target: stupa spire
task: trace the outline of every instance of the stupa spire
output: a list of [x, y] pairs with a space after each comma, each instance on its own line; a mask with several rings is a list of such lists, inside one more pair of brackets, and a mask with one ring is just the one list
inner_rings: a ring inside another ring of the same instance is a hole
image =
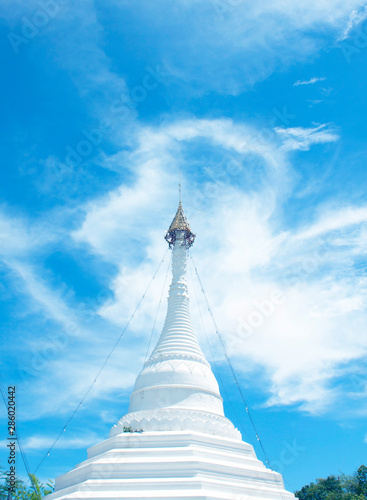
[[130, 403], [128, 412], [111, 431], [112, 435], [118, 434], [123, 427], [130, 426], [147, 430], [165, 430], [172, 429], [181, 430], [189, 428], [200, 429], [205, 433], [214, 434], [240, 439], [240, 433], [224, 415], [222, 402], [217, 381], [199, 345], [191, 320], [189, 304], [189, 295], [186, 280], [187, 252], [194, 242], [196, 236], [191, 230], [180, 200], [177, 211], [170, 225], [165, 237], [172, 251], [172, 280], [169, 291], [166, 319], [157, 344], [136, 380], [133, 392], [130, 397]]
[[178, 209], [165, 237], [173, 251], [172, 254], [172, 281], [170, 287], [168, 301], [167, 314], [162, 333], [150, 359], [154, 359], [164, 353], [174, 353], [176, 356], [189, 355], [195, 356], [199, 362], [207, 363], [199, 346], [192, 324], [189, 308], [189, 298], [188, 289], [185, 276], [187, 264], [187, 248], [193, 244], [195, 236], [191, 231], [190, 227], [185, 215], [180, 200]]

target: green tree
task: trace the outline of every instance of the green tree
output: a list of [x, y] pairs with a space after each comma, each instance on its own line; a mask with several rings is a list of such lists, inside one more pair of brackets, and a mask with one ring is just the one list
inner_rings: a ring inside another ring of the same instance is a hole
[[355, 474], [356, 483], [357, 483], [356, 489], [356, 493], [363, 496], [367, 499], [367, 467], [363, 465], [361, 465]]
[[[11, 493], [11, 498], [14, 500], [40, 500], [45, 496], [53, 492], [54, 487], [51, 481], [48, 481], [45, 486], [35, 475], [31, 474], [30, 477], [31, 481], [31, 485], [27, 486], [21, 479], [17, 479], [15, 485], [15, 491]], [[0, 477], [1, 481], [0, 488], [0, 500], [8, 500], [9, 496], [7, 481], [7, 476], [2, 467], [0, 467]]]
[[308, 485], [304, 486], [301, 490], [296, 492], [295, 495], [301, 500], [342, 500], [342, 487], [339, 479], [334, 476], [330, 476], [325, 479], [317, 479], [315, 483], [311, 483]]
[[317, 479], [315, 483], [311, 483], [301, 488], [301, 490], [295, 492], [295, 496], [301, 500], [367, 500], [367, 467], [361, 465], [357, 471], [352, 475], [343, 475], [339, 477], [330, 476], [325, 479]]

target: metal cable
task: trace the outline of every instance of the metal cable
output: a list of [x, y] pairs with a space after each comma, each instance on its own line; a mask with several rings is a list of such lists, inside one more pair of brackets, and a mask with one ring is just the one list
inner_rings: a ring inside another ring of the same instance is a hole
[[87, 391], [77, 406], [72, 414], [67, 421], [51, 446], [38, 465], [34, 471], [34, 475], [50, 453], [62, 435], [66, 430], [67, 427], [74, 417], [82, 405], [94, 386], [102, 372], [116, 348], [135, 315], [144, 299], [161, 266], [164, 261], [168, 251], [168, 248], [164, 255], [152, 277], [145, 291], [132, 314], [112, 348]]
[[207, 342], [210, 352], [211, 356], [216, 372], [216, 376], [219, 380], [221, 385], [221, 389], [226, 397], [227, 400], [230, 405], [233, 412], [237, 419], [239, 426], [248, 439], [251, 444], [254, 444], [251, 438], [248, 434], [231, 401], [229, 397], [224, 383], [217, 367], [207, 332], [203, 319], [202, 313], [199, 302], [195, 284], [192, 272], [193, 262], [189, 261], [191, 262], [190, 272], [193, 284], [194, 293], [196, 298], [198, 308], [201, 322], [202, 326]]
[[262, 442], [258, 433], [252, 417], [237, 378], [235, 371], [228, 355], [226, 347], [221, 334], [218, 327], [209, 303], [208, 299], [206, 295], [198, 272], [193, 258], [191, 255], [191, 258], [195, 271], [199, 283], [207, 304], [208, 310], [212, 318], [213, 324], [220, 342], [224, 355], [227, 361], [231, 371], [233, 378], [245, 407], [247, 413], [249, 417], [250, 421], [255, 433], [257, 441], [258, 441], [264, 456], [267, 464], [274, 475], [275, 483], [278, 489], [278, 491], [283, 500], [285, 500], [281, 489], [276, 478], [275, 471], [271, 467], [271, 465], [266, 453]]
[[145, 357], [145, 362], [147, 361], [148, 355], [150, 348], [155, 328], [156, 323], [158, 316], [162, 300], [169, 271], [172, 259], [172, 255], [171, 257], [168, 264], [164, 282], [161, 295], [153, 325], [148, 345]]

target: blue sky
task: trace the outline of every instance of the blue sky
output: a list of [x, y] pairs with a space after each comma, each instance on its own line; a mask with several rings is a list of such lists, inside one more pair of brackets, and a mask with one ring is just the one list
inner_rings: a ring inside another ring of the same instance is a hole
[[[165, 254], [165, 259], [138, 313], [80, 409], [37, 473], [43, 479], [54, 478], [86, 458], [86, 448], [107, 437], [110, 428], [127, 410], [129, 392], [143, 364], [169, 262], [164, 235], [177, 208], [179, 171], [182, 167], [183, 205], [197, 238], [192, 253], [269, 459], [282, 474], [290, 491], [327, 474], [350, 473], [366, 461], [367, 441], [366, 297], [367, 199], [366, 195], [367, 35], [367, 6], [358, 0], [310, 0], [299, 5], [290, 0], [248, 2], [237, 0], [154, 2], [42, 0], [3, 0], [0, 7], [1, 111], [0, 253], [2, 338], [1, 373], [4, 385], [17, 385], [18, 426], [31, 471], [35, 470], [94, 379]], [[192, 316], [204, 351], [222, 383], [226, 412], [264, 460], [235, 387], [191, 269], [188, 276], [192, 298]], [[153, 336], [155, 342], [164, 319], [165, 303], [163, 299]], [[19, 457], [18, 473], [26, 473]], [[1, 463], [7, 458], [2, 445]]]

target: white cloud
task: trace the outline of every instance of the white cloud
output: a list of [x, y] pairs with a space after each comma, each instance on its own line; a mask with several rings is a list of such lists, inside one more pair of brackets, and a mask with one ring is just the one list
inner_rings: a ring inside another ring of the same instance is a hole
[[[196, 186], [184, 170], [184, 203], [192, 228], [198, 235], [192, 252], [231, 355], [236, 359], [242, 358], [238, 368], [249, 374], [257, 367], [261, 367], [270, 391], [268, 404], [297, 404], [307, 411], [320, 412], [332, 407], [337, 394], [332, 387], [341, 367], [352, 360], [357, 361], [367, 350], [367, 342], [358, 334], [366, 325], [366, 280], [347, 274], [340, 275], [340, 266], [350, 265], [351, 255], [363, 255], [361, 223], [365, 216], [365, 208], [346, 207], [337, 211], [321, 212], [320, 221], [298, 230], [278, 232], [277, 212], [292, 183], [284, 189], [283, 175], [292, 180], [292, 172], [286, 152], [291, 149], [308, 149], [314, 144], [334, 142], [339, 138], [336, 132], [325, 125], [307, 129], [301, 128], [277, 129], [278, 139], [252, 141], [257, 132], [226, 120], [189, 120], [168, 125], [156, 130], [146, 129], [141, 132], [138, 148], [125, 156], [124, 160], [137, 174], [135, 184], [121, 188], [87, 206], [85, 222], [74, 234], [77, 241], [87, 243], [93, 251], [110, 260], [124, 261], [124, 269], [112, 284], [116, 300], [104, 304], [99, 313], [107, 320], [122, 324], [140, 297], [144, 283], [148, 282], [165, 249], [163, 234], [174, 214], [177, 198], [174, 187], [178, 176], [178, 165], [189, 158], [190, 145], [199, 141], [226, 157], [225, 163], [212, 163], [207, 155], [203, 164], [195, 157], [196, 170], [189, 175], [193, 178], [202, 169], [210, 167], [211, 177], [207, 184]], [[251, 194], [241, 187], [244, 178], [252, 171], [251, 162], [233, 171], [227, 166], [238, 156], [256, 155], [257, 163], [251, 175], [261, 174], [262, 183]], [[136, 331], [143, 331], [147, 342], [163, 280], [163, 274], [146, 306], [145, 313], [136, 326]], [[283, 301], [273, 305], [271, 314], [263, 314], [259, 325], [250, 328], [247, 321], [258, 318], [258, 305], [269, 301], [278, 290], [282, 293]], [[143, 261], [137, 265], [129, 262], [137, 248], [143, 249]], [[324, 233], [337, 228], [339, 240], [323, 240]], [[352, 237], [349, 232], [351, 223], [357, 226], [361, 233]], [[128, 293], [118, 284], [127, 278], [130, 284]], [[193, 305], [194, 322], [199, 325], [199, 316]], [[223, 356], [217, 346], [214, 350], [218, 358]], [[133, 230], [139, 227], [139, 235]]]
[[[276, 1], [259, 1], [255, 3], [204, 0], [196, 1], [180, 1], [174, 9], [170, 2], [163, 0], [154, 3], [145, 1], [135, 4], [110, 0], [108, 7], [117, 21], [114, 36], [118, 39], [123, 32], [126, 20], [131, 18], [137, 23], [135, 31], [130, 36], [137, 48], [143, 41], [139, 34], [143, 32], [150, 38], [151, 60], [147, 60], [148, 65], [160, 64], [168, 75], [166, 80], [175, 85], [189, 87], [190, 95], [198, 95], [209, 89], [235, 95], [263, 80], [280, 67], [285, 68], [296, 61], [301, 62], [318, 53], [334, 35], [341, 31], [351, 13], [358, 13], [364, 4], [361, 0], [328, 0], [297, 3], [290, 0]], [[82, 95], [92, 97], [88, 101], [100, 119], [104, 116], [117, 121], [118, 116], [112, 117], [111, 106], [121, 94], [125, 100], [129, 93], [124, 77], [113, 70], [107, 54], [100, 49], [104, 36], [103, 7], [86, 1], [81, 4], [69, 3], [58, 16], [51, 20], [42, 34], [51, 40], [60, 65], [66, 69]], [[39, 3], [19, 1], [3, 4], [2, 15], [13, 28], [19, 27], [21, 17], [26, 14], [30, 16], [39, 8]], [[119, 120], [121, 130], [127, 127], [126, 120]], [[319, 37], [320, 31], [328, 33], [330, 37]], [[350, 24], [361, 14], [352, 14]], [[82, 30], [74, 30], [76, 21]], [[93, 66], [87, 63], [93, 56]], [[165, 23], [167, 14], [171, 23]], [[119, 34], [117, 25], [122, 28]]]
[[[290, 0], [278, 1], [260, 1], [255, 3], [222, 1], [214, 2], [205, 0], [179, 2], [180, 8], [173, 10], [171, 4], [165, 0], [156, 3], [146, 2], [139, 4], [139, 13], [142, 25], [155, 34], [154, 43], [159, 60], [163, 61], [172, 81], [179, 85], [192, 86], [194, 94], [201, 93], [201, 85], [205, 82], [205, 88], [236, 95], [267, 77], [279, 67], [284, 68], [296, 61], [303, 61], [319, 52], [328, 43], [326, 38], [319, 37], [320, 31], [330, 34], [329, 40], [338, 33], [353, 9], [359, 8], [362, 2], [357, 0], [341, 1], [326, 0], [297, 3]], [[126, 10], [116, 8], [116, 15], [123, 19], [126, 14]], [[168, 11], [171, 21], [168, 27], [163, 21]], [[180, 38], [175, 35], [180, 32]]]
[[[65, 295], [65, 290], [59, 290], [47, 282], [45, 269], [37, 263], [37, 258], [46, 254], [57, 242], [60, 246], [61, 228], [54, 230], [48, 223], [44, 224], [40, 221], [32, 223], [29, 221], [7, 215], [4, 211], [0, 215], [0, 236], [1, 240], [0, 255], [0, 260], [8, 270], [7, 278], [16, 286], [17, 292], [29, 299], [27, 311], [23, 309], [19, 310], [20, 315], [42, 311], [45, 318], [53, 320], [61, 324], [64, 333], [71, 337], [78, 336], [84, 333], [75, 310], [68, 306]], [[42, 342], [38, 339], [30, 339], [30, 344], [37, 343], [39, 347]]]
[[[165, 124], [157, 128], [141, 128], [131, 150], [105, 158], [105, 163], [118, 164], [122, 161], [134, 180], [81, 207], [86, 217], [72, 235], [77, 245], [74, 251], [89, 252], [97, 258], [115, 265], [118, 271], [109, 284], [115, 297], [101, 302], [98, 312], [103, 323], [104, 341], [94, 332], [92, 342], [86, 346], [84, 341], [50, 362], [45, 372], [41, 372], [29, 395], [36, 391], [41, 402], [26, 415], [29, 420], [52, 414], [57, 408], [60, 415], [68, 414], [86, 392], [117, 337], [116, 328], [125, 325], [167, 248], [163, 237], [176, 209], [179, 166], [183, 164], [183, 203], [197, 238], [192, 252], [219, 325], [238, 370], [246, 377], [260, 367], [269, 393], [267, 404], [300, 405], [302, 409], [313, 412], [325, 411], [333, 405], [338, 392], [332, 386], [342, 372], [341, 367], [359, 360], [367, 350], [367, 341], [358, 333], [366, 328], [366, 280], [353, 269], [353, 258], [364, 256], [366, 237], [363, 224], [366, 218], [366, 207], [322, 208], [316, 222], [291, 229], [282, 229], [281, 212], [292, 191], [294, 174], [288, 155], [289, 150], [310, 148], [314, 144], [334, 142], [338, 139], [336, 131], [325, 125], [303, 128], [276, 129], [276, 134], [265, 139], [261, 131], [227, 120], [197, 120], [191, 119]], [[168, 265], [167, 259], [129, 330], [135, 334], [124, 339], [88, 398], [90, 406], [97, 399], [110, 397], [121, 389], [126, 398], [144, 357]], [[30, 271], [27, 267], [18, 267], [30, 289], [55, 316], [69, 313]], [[202, 344], [204, 339], [196, 306], [192, 297], [193, 316]], [[156, 337], [164, 317], [166, 304], [163, 299], [155, 333]], [[216, 358], [224, 358], [213, 335], [209, 333]], [[50, 396], [49, 381], [53, 381], [54, 392]], [[203, 146], [204, 156], [198, 154], [198, 145]], [[280, 291], [282, 300], [272, 300]], [[196, 182], [204, 175], [207, 181]], [[350, 273], [339, 271], [351, 267]], [[254, 188], [248, 189], [248, 178]], [[324, 238], [332, 231], [332, 238]]]
[[4, 207], [0, 212], [0, 258], [13, 258], [27, 255], [30, 251], [34, 251], [43, 247], [57, 239], [57, 234], [46, 231], [42, 225], [36, 222], [31, 225], [28, 221], [22, 220], [18, 217], [13, 216], [7, 213]]
[[367, 16], [367, 7], [365, 4], [363, 7], [358, 9], [354, 9], [350, 14], [348, 22], [344, 30], [340, 36], [339, 36], [338, 40], [341, 41], [345, 40], [350, 35], [352, 31], [358, 27], [362, 22], [366, 20]]
[[[63, 434], [52, 449], [84, 449], [100, 441], [100, 436], [94, 433], [89, 433], [81, 437], [80, 436], [68, 437], [69, 431], [68, 428], [64, 435]], [[41, 450], [41, 451], [49, 449], [53, 445], [55, 441], [55, 437], [50, 437], [41, 434], [28, 437], [23, 441], [23, 447], [26, 452], [29, 452], [37, 450]]]
[[[88, 407], [89, 412], [98, 411], [104, 401], [121, 400], [121, 393], [127, 399], [135, 380], [137, 373], [137, 367], [142, 366], [144, 361], [142, 350], [128, 332], [115, 350], [102, 372], [96, 380], [96, 377], [119, 336], [120, 332], [106, 328], [102, 335], [92, 337], [82, 343], [71, 342], [59, 355], [49, 359], [35, 374], [30, 373], [30, 379], [22, 381], [20, 389], [23, 395], [23, 404], [19, 411], [19, 417], [24, 421], [38, 421], [42, 418], [54, 415], [66, 421], [78, 406], [84, 396], [88, 394], [74, 419], [73, 426], [82, 416], [84, 407]], [[32, 404], [37, 397], [37, 405]], [[122, 416], [122, 408], [118, 418]], [[110, 421], [111, 426], [116, 422]], [[55, 429], [56, 436], [59, 429]]]
[[326, 79], [326, 77], [314, 77], [308, 80], [299, 80], [294, 83], [293, 86], [306, 85], [312, 85], [318, 82], [327, 80]]
[[[66, 77], [70, 79], [79, 94], [80, 102], [88, 108], [90, 115], [97, 119], [98, 123], [92, 127], [107, 131], [111, 141], [115, 135], [120, 136], [124, 127], [129, 127], [136, 116], [135, 110], [123, 107], [129, 100], [129, 89], [123, 76], [113, 69], [113, 63], [103, 48], [105, 32], [104, 27], [99, 21], [98, 11], [91, 0], [85, 0], [82, 4], [71, 2], [62, 2], [62, 6], [55, 0], [55, 15], [48, 16], [48, 22], [40, 28], [35, 27], [36, 33], [29, 41], [27, 50], [31, 51], [34, 41], [40, 38], [47, 38], [47, 43], [53, 52], [57, 67], [63, 70]], [[14, 2], [3, 2], [1, 8], [2, 18], [6, 20], [9, 26], [9, 31], [21, 36], [24, 23], [37, 26], [37, 22], [33, 23], [33, 18], [36, 13], [48, 10], [35, 0], [18, 0]], [[80, 128], [81, 135], [84, 127]]]
[[[119, 260], [129, 252], [136, 253], [136, 244], [143, 250], [150, 239], [154, 237], [154, 244], [150, 251], [154, 250], [154, 257], [158, 256], [156, 246], [162, 228], [167, 226], [172, 208], [176, 203], [178, 192], [172, 187], [178, 185], [179, 173], [179, 165], [185, 163], [185, 156], [190, 154], [190, 146], [198, 141], [208, 144], [221, 155], [222, 161], [209, 162], [206, 158], [201, 165], [196, 158], [197, 169], [212, 167], [211, 174], [219, 185], [223, 184], [223, 179], [230, 178], [229, 185], [244, 173], [244, 167], [241, 163], [244, 157], [250, 157], [246, 168], [253, 168], [250, 159], [256, 157], [269, 176], [274, 181], [273, 186], [281, 192], [286, 191], [291, 181], [286, 158], [279, 146], [279, 142], [264, 139], [261, 131], [235, 124], [230, 120], [187, 120], [164, 126], [160, 130], [142, 129], [139, 134], [137, 148], [130, 154], [119, 154], [108, 160], [114, 163], [120, 161], [135, 174], [136, 180], [133, 185], [122, 186], [101, 199], [92, 202], [85, 207], [87, 215], [81, 227], [72, 233], [75, 241], [88, 243], [94, 251], [113, 261]], [[184, 171], [184, 195], [186, 189], [191, 198], [192, 209], [201, 202], [202, 189], [195, 191], [185, 180]]]
[[361, 206], [363, 207], [346, 207], [342, 209], [325, 212], [320, 219], [320, 220], [306, 229], [298, 233], [294, 238], [303, 239], [313, 238], [332, 231], [339, 230], [351, 225], [358, 225], [367, 222], [367, 207]]
[[[351, 360], [362, 359], [367, 351], [367, 341], [359, 334], [367, 327], [366, 303], [367, 279], [357, 279], [352, 270], [340, 276], [340, 268], [345, 266], [345, 252], [339, 253], [332, 241], [321, 241], [318, 235], [309, 240], [300, 242], [293, 233], [284, 234], [273, 245], [274, 232], [270, 217], [261, 213], [260, 204], [255, 205], [251, 199], [252, 212], [247, 204], [232, 199], [231, 210], [227, 215], [213, 213], [213, 224], [221, 240], [214, 242], [209, 240], [207, 249], [196, 249], [195, 261], [199, 263], [204, 285], [210, 297], [217, 320], [228, 344], [231, 355], [240, 360], [238, 368], [249, 372], [249, 378], [254, 367], [260, 367], [270, 381], [271, 396], [268, 404], [302, 404], [303, 409], [314, 412], [324, 411], [332, 405], [336, 396], [332, 386], [340, 365], [344, 365]], [[271, 299], [279, 290], [284, 298], [279, 303]], [[197, 233], [201, 234], [205, 229], [199, 227]], [[365, 249], [361, 248], [359, 254], [364, 255]], [[353, 248], [348, 247], [349, 256]]]
[[[30, 298], [34, 301], [33, 310], [41, 307], [45, 317], [52, 319], [60, 323], [68, 336], [77, 336], [83, 334], [77, 316], [72, 308], [68, 307], [60, 292], [47, 285], [41, 277], [35, 273], [31, 266], [20, 261], [7, 259], [5, 262], [22, 282], [22, 289], [23, 293], [28, 294]], [[35, 340], [40, 346], [39, 339]]]
[[[47, 256], [53, 253], [55, 248], [65, 251], [66, 229], [60, 225], [56, 232], [49, 223], [49, 214], [45, 214], [44, 221], [32, 222], [9, 216], [3, 211], [0, 215], [0, 224], [3, 241], [0, 250], [0, 260], [5, 271], [7, 286], [18, 298], [18, 306], [13, 315], [28, 327], [15, 332], [17, 342], [9, 341], [2, 363], [10, 363], [16, 377], [22, 374], [19, 384], [24, 395], [24, 401], [29, 400], [29, 404], [25, 403], [26, 412], [21, 416], [25, 420], [36, 419], [54, 413], [58, 407], [60, 414], [68, 413], [82, 397], [93, 379], [116, 338], [116, 331], [103, 324], [104, 338], [110, 340], [105, 350], [99, 347], [101, 322], [95, 311], [98, 307], [98, 298], [89, 306], [77, 303], [73, 291], [66, 285], [55, 285], [50, 277], [50, 272], [42, 264]], [[129, 375], [127, 362], [124, 382], [118, 380], [119, 371], [113, 364], [104, 371], [110, 374], [110, 380], [104, 383], [107, 394], [121, 386], [132, 384], [133, 376]], [[77, 357], [73, 350], [79, 350], [84, 353], [91, 349], [89, 360], [96, 356], [96, 364], [92, 366], [86, 361]], [[98, 384], [94, 389], [94, 397], [102, 395], [103, 391]], [[60, 387], [55, 393], [50, 394], [51, 380], [53, 387]], [[80, 373], [80, 383], [74, 380], [75, 373]], [[91, 342], [98, 346], [97, 351], [89, 346]], [[69, 376], [68, 389], [65, 393], [65, 383]], [[59, 222], [64, 218], [59, 213]], [[37, 399], [37, 405], [32, 404]]]
[[310, 128], [297, 127], [281, 128], [277, 127], [275, 130], [282, 138], [285, 150], [307, 150], [314, 144], [318, 144], [334, 142], [338, 140], [339, 136], [336, 131], [324, 124]]

